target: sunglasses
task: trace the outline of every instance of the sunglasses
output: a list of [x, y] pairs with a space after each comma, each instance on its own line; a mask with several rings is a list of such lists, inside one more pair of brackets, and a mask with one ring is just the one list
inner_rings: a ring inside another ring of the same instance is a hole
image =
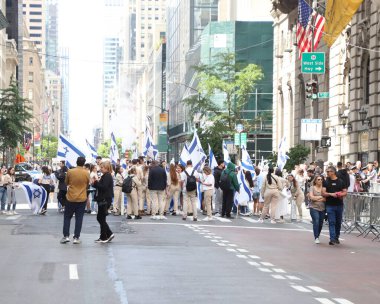
[[320, 178], [318, 178], [317, 181], [322, 181], [322, 179]]

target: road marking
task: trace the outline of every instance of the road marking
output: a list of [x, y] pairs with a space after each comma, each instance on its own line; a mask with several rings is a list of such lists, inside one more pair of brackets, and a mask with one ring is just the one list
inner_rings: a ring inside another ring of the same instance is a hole
[[228, 246], [227, 245], [223, 243], [215, 243], [218, 245], [224, 247]]
[[323, 304], [334, 304], [336, 303], [330, 300], [331, 299], [323, 298], [315, 298], [316, 300]]
[[235, 256], [239, 257], [237, 258], [247, 259], [247, 256], [239, 254]]
[[278, 268], [274, 268], [273, 270], [278, 273], [285, 273], [287, 272], [282, 269]]
[[250, 258], [255, 259], [259, 259], [261, 258], [255, 255], [249, 255]]
[[266, 268], [258, 268], [260, 271], [269, 273], [272, 272], [270, 269]]
[[286, 278], [284, 276], [280, 275], [272, 275], [272, 277], [276, 279], [285, 280]]
[[253, 223], [258, 223], [258, 221], [253, 219], [249, 218], [242, 217], [242, 219], [248, 222]]
[[291, 280], [303, 280], [301, 279], [300, 278], [295, 276], [287, 275], [286, 277]]
[[354, 304], [354, 303], [348, 300], [341, 298], [334, 298], [334, 300], [341, 304]]
[[128, 304], [128, 299], [126, 289], [124, 285], [123, 280], [121, 280], [116, 271], [116, 267], [115, 265], [116, 263], [112, 248], [113, 247], [108, 247], [107, 250], [107, 272], [109, 277], [113, 283], [113, 287], [115, 292], [118, 296], [119, 298], [119, 302], [122, 304]]
[[215, 239], [222, 239], [222, 237], [218, 236], [214, 236]]
[[213, 236], [217, 235], [214, 233], [208, 233], [208, 235]]
[[252, 266], [260, 266], [260, 264], [256, 262], [250, 261], [248, 261], [248, 265], [249, 264]]
[[207, 233], [200, 232], [202, 233], [198, 233], [201, 235], [205, 235]]
[[229, 243], [229, 241], [225, 240], [220, 240], [220, 242], [225, 243]]
[[324, 293], [328, 293], [328, 291], [324, 289], [317, 286], [306, 286], [316, 292]]
[[206, 238], [211, 239], [213, 237], [209, 236], [205, 235], [207, 236], [203, 236]]
[[310, 290], [302, 286], [296, 285], [291, 285], [291, 287], [298, 291], [303, 292], [311, 292]]
[[202, 230], [202, 232], [209, 233], [211, 231], [207, 230]]
[[265, 266], [271, 267], [275, 266], [271, 263], [267, 262], [261, 262], [261, 264]]
[[227, 251], [232, 252], [236, 252], [236, 250], [231, 248], [226, 248]]
[[237, 249], [239, 252], [246, 253], [249, 251], [245, 249]]
[[211, 242], [218, 243], [219, 241], [220, 240], [216, 240], [212, 239]]
[[216, 218], [218, 221], [228, 223], [226, 222], [230, 223], [231, 221], [231, 220], [220, 217], [216, 217]]
[[70, 280], [78, 280], [79, 278], [78, 273], [77, 264], [69, 264], [69, 274]]

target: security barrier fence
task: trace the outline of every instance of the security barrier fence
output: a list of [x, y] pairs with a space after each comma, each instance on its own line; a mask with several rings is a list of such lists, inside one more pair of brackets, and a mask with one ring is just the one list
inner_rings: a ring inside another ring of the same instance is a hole
[[370, 235], [373, 236], [373, 240], [380, 240], [380, 193], [348, 193], [345, 202], [343, 218], [343, 223], [342, 227], [345, 233], [350, 233], [354, 231], [358, 231], [359, 232], [358, 236], [366, 237]]

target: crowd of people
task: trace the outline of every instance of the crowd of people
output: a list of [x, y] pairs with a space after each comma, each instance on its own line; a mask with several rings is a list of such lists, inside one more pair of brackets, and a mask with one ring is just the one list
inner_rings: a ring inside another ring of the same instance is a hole
[[[218, 217], [232, 218], [232, 214], [240, 211], [242, 215], [258, 217], [257, 222], [262, 223], [267, 219], [273, 224], [285, 222], [285, 218], [289, 213], [289, 206], [293, 206], [290, 219], [302, 221], [304, 209], [309, 209], [312, 220], [315, 243], [320, 243], [319, 238], [325, 218], [328, 222], [330, 234], [330, 245], [338, 245], [343, 212], [344, 199], [348, 192], [369, 192], [371, 183], [380, 179], [380, 175], [378, 161], [362, 166], [360, 160], [354, 164], [348, 163], [344, 165], [339, 161], [335, 167], [332, 163], [326, 164], [324, 169], [314, 164], [297, 166], [290, 172], [269, 166], [262, 168], [256, 167], [254, 172], [242, 170], [250, 192], [251, 202], [237, 206], [234, 199], [235, 193], [241, 191], [237, 176], [238, 168], [230, 161], [227, 165], [223, 160], [219, 160], [217, 166], [212, 169], [206, 165], [195, 169], [190, 159], [185, 166], [174, 162], [168, 165], [165, 161], [159, 162], [155, 160], [148, 161], [141, 157], [112, 166], [109, 161], [102, 161], [102, 157], [97, 157], [96, 164], [86, 164], [84, 158], [78, 158], [77, 167], [69, 169], [62, 160], [60, 169], [53, 173], [48, 167], [43, 166], [41, 176], [36, 182], [47, 191], [47, 195], [40, 214], [45, 215], [47, 211], [50, 193], [54, 192], [57, 183], [57, 198], [60, 212], [64, 213], [63, 243], [68, 242], [70, 221], [75, 213], [76, 219], [74, 243], [79, 243], [81, 224], [84, 213], [96, 214], [100, 227], [100, 237], [95, 242], [108, 242], [115, 238], [106, 221], [106, 215], [120, 216], [126, 204], [126, 219], [140, 220], [145, 215], [154, 220], [166, 220], [168, 215], [175, 216], [180, 215], [185, 222], [190, 215], [192, 221], [197, 221], [199, 212], [205, 215], [202, 221], [211, 221]], [[16, 186], [14, 168], [0, 170], [0, 191], [1, 213], [12, 215], [17, 214], [15, 210], [16, 204], [14, 190]], [[198, 211], [199, 200], [202, 205]]]

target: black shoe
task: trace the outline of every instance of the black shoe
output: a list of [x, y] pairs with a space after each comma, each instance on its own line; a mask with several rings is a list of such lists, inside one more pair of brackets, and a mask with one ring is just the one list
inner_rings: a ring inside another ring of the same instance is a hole
[[338, 240], [337, 238], [334, 242], [337, 244], [340, 244], [339, 238]]
[[335, 245], [335, 242], [334, 241], [330, 241], [329, 244], [330, 245]]
[[134, 217], [136, 218], [134, 219], [141, 219], [143, 218], [139, 215]]
[[132, 219], [132, 218], [129, 214], [128, 216], [127, 214], [126, 219]]
[[107, 240], [107, 242], [111, 242], [113, 239], [114, 238], [114, 234], [112, 234]]
[[188, 216], [193, 216], [193, 213], [188, 213]]
[[175, 216], [177, 215], [176, 212], [174, 212], [170, 215]]
[[186, 217], [182, 217], [182, 220], [186, 221]]

